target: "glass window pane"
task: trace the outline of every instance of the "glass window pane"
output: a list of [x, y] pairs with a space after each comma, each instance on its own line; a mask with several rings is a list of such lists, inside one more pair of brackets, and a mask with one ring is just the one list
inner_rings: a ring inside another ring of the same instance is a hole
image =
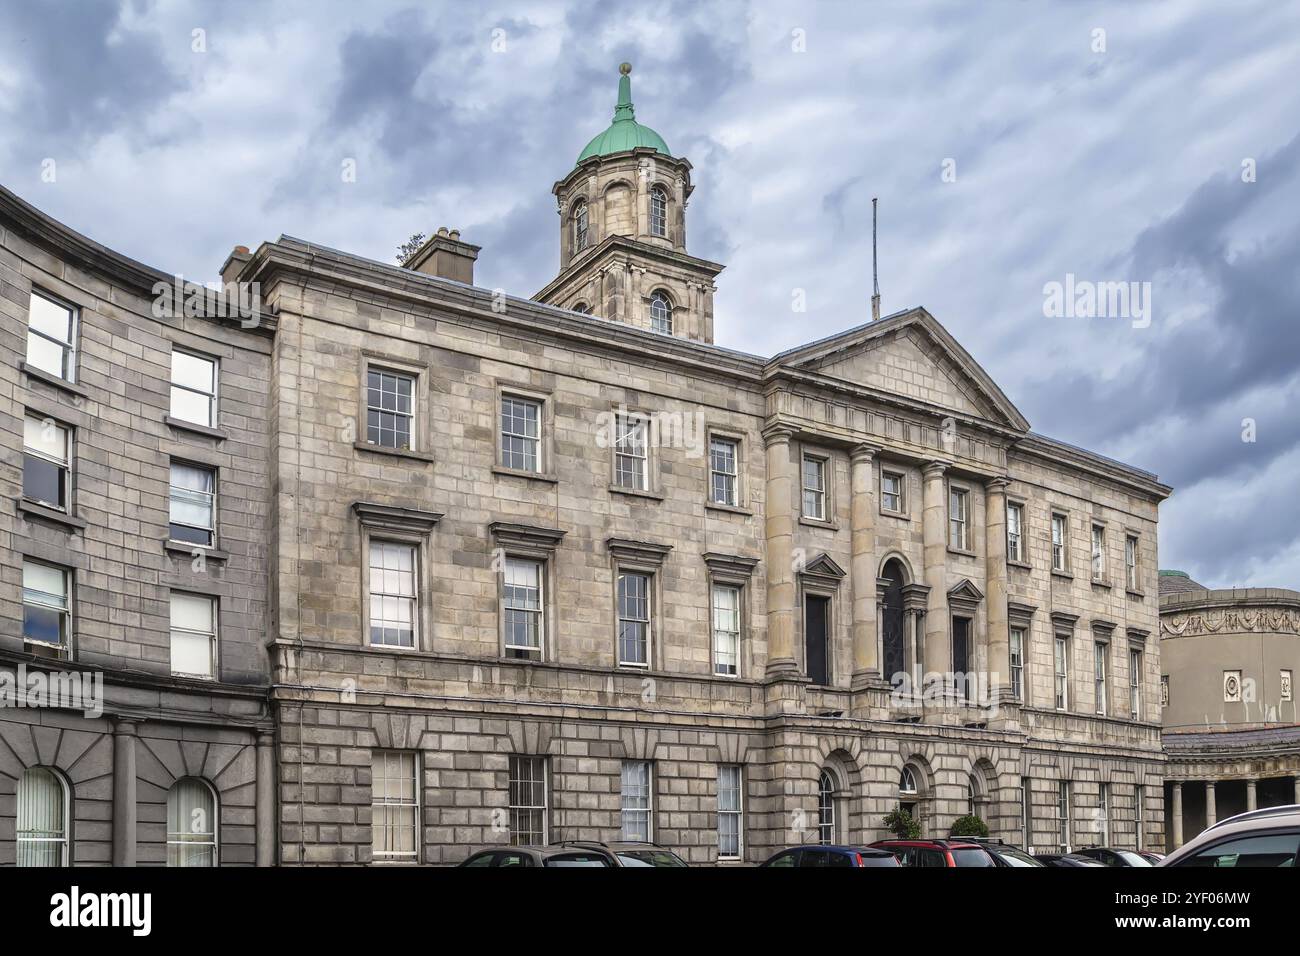
[[170, 614], [170, 621], [173, 628], [211, 633], [213, 629], [213, 600], [210, 598], [186, 594], [175, 593], [171, 595]]
[[71, 336], [73, 312], [66, 307], [33, 293], [29, 302], [29, 328], [40, 332], [58, 342], [71, 344], [72, 340]]
[[177, 419], [209, 427], [212, 425], [212, 399], [207, 395], [187, 390], [173, 385], [171, 391], [170, 414]]
[[173, 630], [171, 634], [171, 669], [173, 673], [201, 677], [210, 677], [212, 673], [212, 645], [210, 636]]
[[173, 350], [171, 368], [171, 383], [211, 395], [215, 392], [214, 383], [216, 363], [210, 359], [200, 357], [179, 351]]
[[28, 768], [19, 778], [16, 797], [17, 866], [66, 866], [66, 799], [63, 784], [53, 772], [44, 768]]
[[26, 450], [40, 454], [62, 464], [67, 462], [68, 430], [50, 419], [44, 419], [28, 415], [24, 422], [24, 446]]
[[63, 379], [66, 375], [65, 366], [65, 358], [66, 350], [63, 346], [52, 342], [29, 331], [27, 345], [26, 360], [29, 365], [39, 370]]

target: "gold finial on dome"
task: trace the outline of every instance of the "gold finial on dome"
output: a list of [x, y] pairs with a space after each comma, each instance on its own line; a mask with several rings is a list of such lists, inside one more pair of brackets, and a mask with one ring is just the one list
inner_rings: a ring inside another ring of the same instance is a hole
[[632, 69], [632, 65], [628, 62], [624, 62], [620, 64], [619, 71], [623, 76], [629, 75]]

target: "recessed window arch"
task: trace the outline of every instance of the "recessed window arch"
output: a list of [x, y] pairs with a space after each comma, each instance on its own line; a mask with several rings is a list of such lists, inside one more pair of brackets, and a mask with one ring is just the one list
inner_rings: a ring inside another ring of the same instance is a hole
[[591, 314], [591, 306], [585, 302], [579, 302], [573, 306], [572, 311], [582, 314]]
[[167, 866], [172, 867], [216, 867], [218, 858], [218, 801], [214, 790], [206, 781], [199, 778], [185, 777], [176, 781], [167, 793]]
[[573, 245], [575, 254], [586, 248], [590, 240], [589, 225], [589, 212], [587, 202], [579, 200], [574, 206], [571, 215], [571, 219], [573, 234]]
[[900, 772], [899, 789], [900, 796], [917, 796], [919, 791], [915, 770], [909, 765], [905, 765]]
[[16, 831], [17, 843], [16, 866], [59, 867], [68, 865], [69, 850], [68, 823], [70, 816], [70, 790], [60, 774], [50, 768], [32, 767], [24, 771], [18, 782]]
[[660, 186], [656, 185], [650, 190], [650, 231], [653, 236], [662, 237], [667, 237], [667, 219], [668, 199], [666, 191]]
[[650, 322], [651, 330], [660, 334], [671, 335], [673, 331], [672, 306], [668, 297], [663, 291], [655, 291], [650, 298]]

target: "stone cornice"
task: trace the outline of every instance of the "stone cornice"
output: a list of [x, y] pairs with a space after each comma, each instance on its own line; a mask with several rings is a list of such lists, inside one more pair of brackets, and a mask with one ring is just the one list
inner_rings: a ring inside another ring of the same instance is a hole
[[567, 532], [563, 530], [506, 522], [494, 522], [488, 525], [489, 531], [495, 541], [502, 546], [507, 547], [515, 546], [539, 550], [556, 550]]
[[630, 257], [652, 260], [660, 265], [691, 273], [703, 273], [711, 282], [725, 267], [721, 264], [689, 255], [673, 249], [639, 241], [633, 238], [619, 234], [611, 234], [573, 259], [565, 269], [532, 297], [536, 301], [545, 302], [574, 280], [583, 280], [586, 274], [594, 269], [604, 268], [621, 253]]
[[706, 552], [702, 557], [711, 572], [738, 576], [749, 577], [759, 562], [758, 558], [712, 552]]
[[415, 509], [358, 501], [353, 504], [353, 510], [358, 516], [362, 524], [369, 527], [393, 531], [411, 532], [425, 534], [432, 530], [443, 516], [442, 514]]
[[673, 549], [671, 545], [612, 537], [606, 540], [607, 551], [618, 560], [657, 566], [661, 566]]

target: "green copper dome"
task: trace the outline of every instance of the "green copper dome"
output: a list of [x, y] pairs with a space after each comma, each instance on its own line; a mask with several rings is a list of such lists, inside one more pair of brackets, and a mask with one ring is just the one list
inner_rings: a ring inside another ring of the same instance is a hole
[[636, 122], [630, 92], [630, 64], [625, 63], [620, 66], [619, 94], [613, 121], [609, 128], [592, 139], [582, 151], [577, 160], [579, 164], [590, 157], [607, 155], [642, 147], [649, 148], [666, 155], [671, 155], [669, 148], [661, 136], [650, 128]]

